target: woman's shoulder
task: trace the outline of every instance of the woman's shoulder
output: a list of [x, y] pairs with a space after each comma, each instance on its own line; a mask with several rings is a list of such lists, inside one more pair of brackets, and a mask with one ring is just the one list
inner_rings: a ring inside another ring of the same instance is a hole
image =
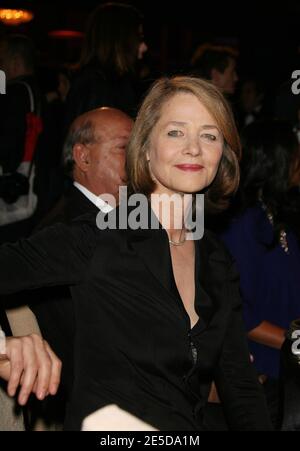
[[233, 258], [227, 246], [218, 234], [209, 229], [205, 229], [204, 235], [201, 241], [200, 246], [204, 247], [206, 251], [207, 255], [211, 256], [215, 259], [222, 261], [226, 264], [231, 265], [233, 262]]
[[113, 237], [117, 235], [119, 239], [123, 239], [127, 237], [128, 233], [128, 229], [123, 229], [119, 224], [119, 220], [118, 213], [119, 207], [106, 212], [101, 210], [100, 208], [98, 212], [93, 211], [86, 213], [74, 219], [69, 223], [72, 230], [79, 234], [84, 235], [84, 234], [91, 240], [99, 242], [108, 239], [108, 234], [110, 241], [114, 239]]
[[[210, 230], [205, 230], [202, 246], [206, 246], [206, 253], [208, 257], [209, 266], [211, 270], [210, 282], [217, 286], [223, 286], [223, 283], [229, 283], [230, 288], [232, 295], [229, 300], [231, 302], [235, 305], [240, 305], [239, 286], [240, 277], [235, 258], [229, 249], [219, 236]], [[224, 293], [222, 293], [220, 298], [224, 298]]]

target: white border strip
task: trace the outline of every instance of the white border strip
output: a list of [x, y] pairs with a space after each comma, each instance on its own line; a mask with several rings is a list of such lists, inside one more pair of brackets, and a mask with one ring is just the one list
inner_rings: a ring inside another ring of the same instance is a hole
[[0, 355], [6, 355], [6, 339], [5, 334], [1, 329], [0, 331]]

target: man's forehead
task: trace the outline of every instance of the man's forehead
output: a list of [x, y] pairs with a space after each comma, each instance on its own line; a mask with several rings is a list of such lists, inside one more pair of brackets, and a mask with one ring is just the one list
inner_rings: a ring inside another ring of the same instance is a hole
[[99, 143], [100, 144], [106, 143], [110, 143], [112, 144], [121, 142], [128, 141], [129, 135], [129, 133], [104, 133], [103, 130], [100, 134], [95, 133], [95, 141]]
[[131, 131], [133, 125], [129, 120], [127, 121], [123, 120], [123, 121], [118, 120], [114, 121], [99, 121], [94, 121], [94, 127], [95, 137], [99, 136], [100, 139], [120, 139], [128, 137]]

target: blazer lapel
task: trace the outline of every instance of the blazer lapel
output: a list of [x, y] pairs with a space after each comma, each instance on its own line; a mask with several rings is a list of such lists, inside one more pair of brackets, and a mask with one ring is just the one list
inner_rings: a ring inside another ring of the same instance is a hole
[[195, 300], [196, 304], [196, 309], [200, 319], [193, 331], [193, 335], [203, 332], [211, 323], [214, 319], [214, 317], [220, 303], [226, 294], [224, 291], [224, 284], [226, 281], [227, 274], [226, 269], [226, 262], [218, 245], [209, 238], [209, 233], [205, 233], [202, 239], [196, 242], [196, 255], [195, 253], [196, 263], [195, 268], [196, 274], [195, 278], [196, 284], [196, 296]]
[[204, 235], [203, 239], [199, 241], [199, 259], [200, 265], [199, 278], [201, 287], [212, 299], [213, 303], [216, 308], [216, 304], [222, 296], [222, 289], [227, 277], [226, 266], [227, 262], [222, 249], [219, 244], [215, 242], [208, 236]]
[[177, 295], [177, 290], [173, 275], [168, 241], [166, 232], [162, 229], [157, 230], [146, 230], [136, 231], [131, 234], [130, 243], [143, 263], [152, 274], [167, 291], [173, 295]]
[[[152, 210], [149, 203], [148, 214], [148, 229], [131, 230], [129, 236], [129, 241], [137, 254], [147, 268], [163, 287], [172, 295], [178, 296], [178, 293], [172, 270], [172, 265], [170, 252], [167, 233], [165, 231]], [[155, 224], [155, 228], [151, 228], [151, 224]]]

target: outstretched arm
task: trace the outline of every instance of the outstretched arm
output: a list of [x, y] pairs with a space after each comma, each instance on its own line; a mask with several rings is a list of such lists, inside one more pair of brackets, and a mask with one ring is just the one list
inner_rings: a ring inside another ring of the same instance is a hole
[[37, 335], [33, 334], [22, 337], [10, 337], [1, 339], [2, 345], [0, 351], [0, 377], [8, 382], [7, 391], [10, 396], [14, 396], [19, 386], [21, 386], [18, 398], [18, 404], [25, 405], [31, 393], [35, 393], [39, 400], [44, 399], [48, 394], [55, 395], [59, 386], [61, 371], [61, 363], [50, 347], [47, 342]]
[[27, 289], [37, 288], [45, 286], [70, 285], [78, 283], [83, 279], [88, 268], [88, 263], [91, 255], [95, 247], [95, 230], [99, 232], [92, 222], [88, 222], [80, 219], [69, 226], [62, 224], [58, 224], [48, 228], [26, 240], [22, 240], [14, 244], [6, 244], [0, 247], [0, 294], [8, 294], [17, 292]]

